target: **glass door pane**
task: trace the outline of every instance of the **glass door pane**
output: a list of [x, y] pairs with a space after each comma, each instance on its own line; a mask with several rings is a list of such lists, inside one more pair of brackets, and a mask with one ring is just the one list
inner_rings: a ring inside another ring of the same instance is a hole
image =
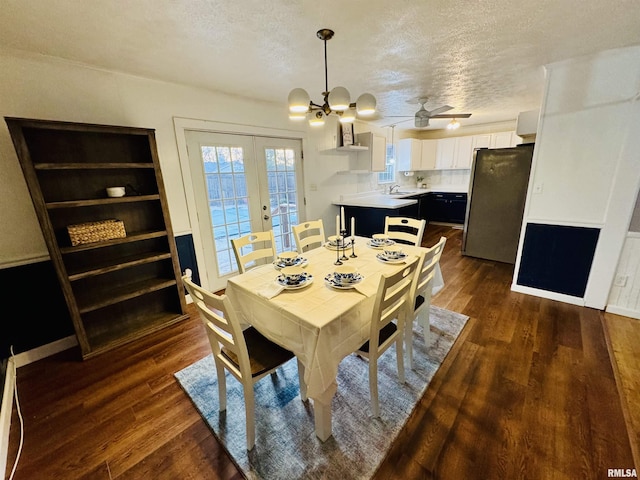
[[295, 250], [296, 246], [291, 227], [302, 221], [303, 213], [303, 199], [299, 185], [302, 185], [301, 148], [299, 140], [293, 140], [256, 137], [256, 152], [264, 158], [258, 163], [261, 193], [264, 205], [268, 206], [269, 214], [275, 238], [277, 252]]
[[196, 252], [200, 264], [204, 264], [207, 272], [200, 272], [201, 279], [206, 276], [208, 289], [215, 291], [225, 288], [227, 277], [237, 274], [238, 270], [230, 240], [257, 231], [274, 230], [277, 252], [296, 249], [291, 227], [304, 220], [303, 198], [301, 192], [302, 178], [301, 141], [284, 139], [197, 131], [186, 131], [191, 178], [197, 211], [198, 224], [194, 231], [199, 233], [203, 251]]
[[217, 263], [217, 273], [219, 278], [239, 270], [229, 240], [248, 234], [251, 230], [245, 171], [245, 164], [244, 151], [241, 147], [219, 146], [201, 146], [207, 191], [207, 196], [213, 230]]
[[187, 131], [187, 142], [201, 239], [204, 250], [203, 256], [209, 288], [214, 291], [226, 287], [226, 278], [237, 273], [238, 269], [230, 240], [263, 228], [260, 216], [260, 199], [258, 193], [250, 194], [258, 191], [258, 182], [253, 138], [249, 136]]

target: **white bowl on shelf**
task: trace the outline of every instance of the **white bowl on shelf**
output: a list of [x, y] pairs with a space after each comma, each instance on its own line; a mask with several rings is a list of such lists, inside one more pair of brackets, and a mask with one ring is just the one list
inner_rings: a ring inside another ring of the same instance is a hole
[[123, 197], [125, 194], [125, 187], [119, 187], [121, 186], [117, 187], [107, 187], [106, 190], [108, 197], [112, 197], [114, 198], [119, 197]]

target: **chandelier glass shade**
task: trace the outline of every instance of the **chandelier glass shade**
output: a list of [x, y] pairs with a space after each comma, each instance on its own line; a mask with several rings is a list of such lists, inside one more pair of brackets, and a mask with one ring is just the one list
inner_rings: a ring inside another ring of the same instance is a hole
[[326, 44], [335, 34], [331, 29], [322, 29], [316, 33], [319, 39], [323, 40], [324, 44], [325, 90], [322, 94], [324, 100], [322, 105], [313, 102], [307, 92], [301, 88], [294, 88], [288, 95], [289, 113], [289, 118], [293, 120], [300, 120], [307, 119], [312, 126], [324, 125], [326, 115], [337, 114], [341, 123], [351, 123], [355, 121], [357, 115], [367, 116], [376, 112], [376, 99], [372, 94], [366, 93], [359, 96], [356, 102], [352, 103], [349, 91], [344, 87], [338, 86], [329, 91], [328, 86], [327, 51]]

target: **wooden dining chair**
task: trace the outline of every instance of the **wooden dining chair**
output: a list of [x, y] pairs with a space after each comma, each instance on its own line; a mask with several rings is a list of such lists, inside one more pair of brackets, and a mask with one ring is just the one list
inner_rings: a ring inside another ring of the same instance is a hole
[[[229, 298], [225, 295], [216, 295], [195, 284], [191, 279], [191, 273], [188, 269], [182, 279], [201, 316], [210, 343], [217, 372], [219, 403], [221, 412], [226, 410], [226, 385], [225, 368], [242, 384], [244, 394], [246, 423], [247, 450], [251, 450], [255, 443], [255, 407], [254, 384], [269, 374], [275, 374], [276, 369], [294, 357], [293, 353], [272, 342], [259, 333], [255, 328], [251, 327], [243, 331], [241, 327]], [[302, 399], [306, 401], [306, 392], [303, 386], [304, 367], [298, 361], [298, 369]]]
[[261, 232], [254, 232], [238, 238], [231, 239], [233, 249], [238, 267], [240, 273], [244, 273], [248, 270], [262, 263], [275, 261], [276, 255], [276, 248], [273, 230]]
[[413, 368], [413, 324], [416, 319], [423, 328], [424, 343], [428, 346], [430, 335], [430, 327], [429, 316], [431, 301], [433, 281], [439, 261], [446, 243], [446, 237], [441, 237], [437, 243], [428, 249], [423, 249], [419, 257], [418, 264], [415, 274], [410, 297], [413, 301], [413, 313], [407, 320], [405, 324], [405, 341], [410, 368]]
[[410, 295], [415, 272], [418, 262], [418, 258], [414, 258], [406, 267], [396, 273], [382, 276], [379, 283], [371, 323], [369, 340], [358, 349], [356, 354], [369, 359], [369, 381], [372, 413], [374, 417], [380, 417], [380, 411], [378, 395], [378, 357], [395, 343], [396, 348], [397, 366], [399, 379], [403, 384], [405, 380], [404, 373], [403, 347], [404, 325], [412, 306]]
[[385, 219], [384, 233], [392, 240], [399, 241], [399, 242], [420, 247], [426, 225], [426, 220], [420, 220], [407, 217], [394, 217], [386, 216]]
[[306, 251], [321, 246], [325, 243], [325, 236], [322, 219], [305, 222], [292, 227], [298, 253], [302, 254]]

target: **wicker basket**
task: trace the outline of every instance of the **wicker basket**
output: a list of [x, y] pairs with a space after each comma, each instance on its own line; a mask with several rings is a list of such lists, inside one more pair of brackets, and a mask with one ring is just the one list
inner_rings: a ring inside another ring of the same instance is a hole
[[115, 219], [71, 225], [67, 227], [72, 246], [109, 240], [117, 238], [126, 238], [126, 232], [122, 221]]

